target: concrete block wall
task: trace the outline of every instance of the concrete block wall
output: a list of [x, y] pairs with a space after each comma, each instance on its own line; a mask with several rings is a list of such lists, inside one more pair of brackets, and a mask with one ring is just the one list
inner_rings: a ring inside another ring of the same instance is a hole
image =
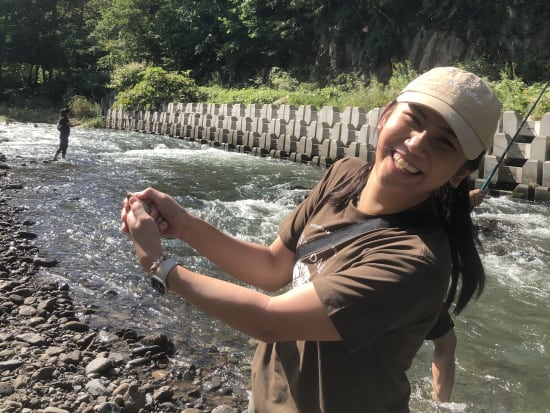
[[[309, 105], [294, 106], [290, 105], [175, 103], [168, 103], [161, 112], [141, 111], [126, 112], [121, 108], [108, 110], [106, 118], [106, 128], [127, 129], [146, 133], [163, 134], [182, 139], [194, 140], [221, 149], [259, 156], [266, 156], [327, 167], [340, 158], [352, 155], [372, 162], [378, 139], [377, 123], [381, 113], [381, 108], [375, 108], [367, 112], [362, 108], [348, 107], [341, 111], [334, 107], [327, 106], [319, 109]], [[484, 157], [479, 169], [471, 177], [478, 187], [487, 179], [494, 166], [509, 146], [504, 158], [491, 181], [492, 186], [498, 188], [513, 189], [514, 185], [526, 185], [548, 188], [550, 184], [550, 113], [545, 114], [540, 121], [527, 121], [511, 145], [511, 141], [523, 120], [517, 112], [505, 111], [502, 115], [495, 134], [493, 145]]]
[[491, 185], [499, 188], [513, 190], [516, 186], [533, 187], [548, 191], [550, 180], [550, 166], [548, 166], [550, 159], [550, 113], [546, 113], [540, 121], [534, 121], [528, 120], [518, 132], [523, 121], [522, 116], [513, 111], [504, 111], [495, 134], [492, 148], [488, 152], [480, 169], [472, 178], [476, 179], [476, 185], [480, 186], [489, 176], [495, 165], [501, 160], [499, 167], [491, 179]]

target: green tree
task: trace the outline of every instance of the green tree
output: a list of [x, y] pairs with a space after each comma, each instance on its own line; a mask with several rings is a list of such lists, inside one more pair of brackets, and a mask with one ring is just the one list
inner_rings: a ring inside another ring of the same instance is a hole
[[121, 105], [128, 108], [135, 109], [141, 108], [149, 110], [161, 109], [162, 104], [170, 102], [190, 102], [197, 101], [199, 92], [194, 80], [189, 77], [189, 73], [169, 72], [159, 67], [148, 67], [138, 75], [139, 81], [131, 87], [121, 91], [116, 95], [115, 106]]

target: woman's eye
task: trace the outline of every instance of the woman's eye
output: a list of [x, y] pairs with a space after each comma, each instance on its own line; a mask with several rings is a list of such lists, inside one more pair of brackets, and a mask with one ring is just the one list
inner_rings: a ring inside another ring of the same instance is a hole
[[442, 137], [438, 139], [438, 142], [444, 146], [449, 148], [452, 149], [456, 149], [455, 146], [454, 142], [450, 139], [445, 137]]
[[420, 121], [418, 117], [414, 114], [410, 112], [409, 112], [405, 114], [408, 116], [409, 120], [413, 122], [415, 125], [419, 127], [420, 125]]

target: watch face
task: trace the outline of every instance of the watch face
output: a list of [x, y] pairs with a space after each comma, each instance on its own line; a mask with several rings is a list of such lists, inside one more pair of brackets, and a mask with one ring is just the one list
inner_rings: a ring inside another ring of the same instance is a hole
[[153, 275], [152, 277], [151, 275], [151, 286], [159, 292], [164, 295], [166, 292], [166, 287], [163, 281], [158, 277]]

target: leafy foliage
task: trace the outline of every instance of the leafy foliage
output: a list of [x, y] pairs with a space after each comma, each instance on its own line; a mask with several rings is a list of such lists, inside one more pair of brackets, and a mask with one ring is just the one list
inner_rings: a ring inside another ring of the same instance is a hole
[[[175, 92], [170, 84], [178, 84], [177, 73], [202, 85], [216, 85], [228, 88], [227, 96], [233, 99], [254, 100], [254, 93], [243, 95], [233, 89], [256, 86], [257, 100], [280, 99], [299, 102], [311, 99], [318, 103], [347, 101], [369, 107], [391, 97], [414, 70], [425, 70], [423, 46], [429, 47], [433, 35], [439, 39], [455, 38], [465, 48], [452, 59], [434, 63], [462, 65], [493, 81], [501, 80], [501, 71], [508, 71], [503, 83], [522, 80], [526, 85], [546, 81], [550, 72], [550, 38], [545, 24], [550, 18], [550, 10], [546, 0], [481, 2], [472, 0], [354, 0], [343, 2], [327, 0], [114, 0], [1, 0], [0, 5], [0, 100], [12, 104], [23, 98], [44, 97], [56, 106], [76, 95], [97, 101], [113, 90], [122, 95], [117, 100], [137, 105], [158, 106], [161, 94], [193, 100], [198, 98], [191, 85], [183, 82], [183, 92]], [[502, 91], [504, 104], [524, 108], [529, 99], [503, 84]], [[151, 78], [145, 81], [143, 71], [160, 67], [165, 73], [149, 73]], [[398, 62], [412, 61], [409, 67], [398, 67]], [[420, 49], [413, 54], [413, 43]], [[146, 95], [155, 99], [145, 103]], [[442, 53], [442, 59], [452, 58]], [[513, 75], [507, 70], [513, 66]]]
[[148, 67], [138, 74], [139, 81], [131, 87], [119, 93], [116, 98], [115, 106], [121, 105], [128, 108], [159, 109], [165, 103], [174, 101], [179, 102], [192, 102], [197, 100], [199, 91], [193, 79], [189, 76], [189, 72], [180, 73], [176, 72], [169, 72], [159, 67]]

